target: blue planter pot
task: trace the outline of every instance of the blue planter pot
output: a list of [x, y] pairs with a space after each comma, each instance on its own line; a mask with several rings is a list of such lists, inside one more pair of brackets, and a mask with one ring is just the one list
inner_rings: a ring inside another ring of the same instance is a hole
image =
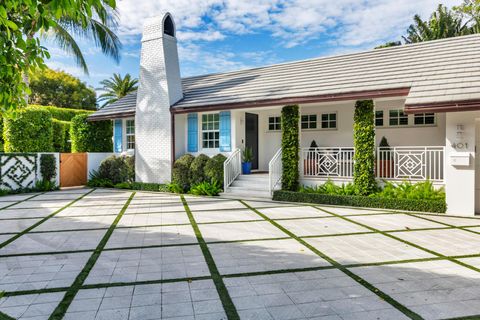
[[251, 172], [252, 163], [250, 162], [242, 162], [242, 173], [245, 174], [250, 174]]

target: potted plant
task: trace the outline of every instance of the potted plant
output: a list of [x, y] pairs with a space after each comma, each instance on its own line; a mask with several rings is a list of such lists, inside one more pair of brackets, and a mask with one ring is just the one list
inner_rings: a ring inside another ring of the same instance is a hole
[[308, 176], [315, 175], [316, 171], [316, 167], [315, 169], [316, 164], [315, 155], [315, 151], [318, 146], [315, 140], [312, 140], [306, 157], [304, 160], [304, 175]]
[[252, 163], [253, 159], [253, 152], [251, 148], [249, 147], [247, 147], [243, 150], [242, 155], [242, 173], [245, 174], [250, 174], [251, 172]]
[[377, 169], [378, 177], [383, 178], [393, 178], [393, 171], [394, 167], [393, 160], [391, 156], [391, 151], [390, 146], [385, 136], [383, 136], [379, 144], [380, 149], [377, 155], [378, 159], [377, 160], [377, 164], [378, 168]]

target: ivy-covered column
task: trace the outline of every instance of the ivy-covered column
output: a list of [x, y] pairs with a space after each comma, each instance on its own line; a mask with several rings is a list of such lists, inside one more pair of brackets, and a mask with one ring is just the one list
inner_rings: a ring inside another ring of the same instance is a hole
[[354, 140], [355, 154], [354, 158], [355, 162], [354, 167], [354, 183], [357, 193], [361, 195], [368, 195], [374, 192], [377, 187], [376, 183], [374, 170], [375, 156], [375, 137], [374, 114], [374, 104], [372, 100], [356, 101], [354, 116]]
[[295, 191], [298, 189], [299, 171], [298, 167], [299, 163], [299, 105], [290, 105], [282, 108], [281, 118], [282, 140], [282, 162], [283, 166], [282, 183], [282, 190]]

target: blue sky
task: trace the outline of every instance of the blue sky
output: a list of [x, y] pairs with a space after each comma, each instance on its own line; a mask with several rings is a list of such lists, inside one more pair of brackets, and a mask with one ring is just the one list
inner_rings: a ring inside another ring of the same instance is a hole
[[[399, 40], [411, 22], [413, 15], [417, 13], [426, 19], [439, 3], [437, 0], [257, 0], [117, 0], [120, 21], [117, 32], [123, 44], [121, 63], [117, 64], [105, 56], [92, 44], [82, 39], [78, 39], [86, 58], [90, 72], [88, 76], [83, 73], [69, 56], [51, 44], [46, 44], [53, 56], [47, 63], [51, 68], [63, 70], [79, 77], [93, 87], [97, 89], [99, 81], [109, 77], [114, 73], [138, 75], [141, 31], [143, 22], [148, 17], [159, 15], [166, 11], [171, 12], [177, 25], [177, 32], [181, 72], [185, 76], [234, 70], [282, 62], [365, 50], [390, 40]], [[445, 0], [440, 3], [450, 6], [460, 4], [460, 0]]]

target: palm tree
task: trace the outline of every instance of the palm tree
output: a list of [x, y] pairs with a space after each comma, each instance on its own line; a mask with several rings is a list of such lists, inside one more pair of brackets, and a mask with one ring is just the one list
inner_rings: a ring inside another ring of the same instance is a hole
[[431, 15], [430, 20], [426, 21], [422, 20], [419, 15], [414, 15], [414, 23], [407, 30], [407, 36], [402, 37], [406, 43], [413, 43], [458, 36], [470, 34], [471, 30], [466, 23], [463, 22], [461, 16], [450, 10], [446, 7], [440, 4], [435, 12]]
[[137, 78], [132, 79], [130, 74], [127, 73], [123, 79], [120, 74], [114, 73], [112, 77], [104, 80], [100, 82], [103, 87], [97, 89], [105, 92], [99, 96], [97, 100], [99, 102], [105, 102], [101, 107], [101, 108], [116, 101], [121, 98], [134, 91], [139, 87], [137, 86], [138, 80]]

